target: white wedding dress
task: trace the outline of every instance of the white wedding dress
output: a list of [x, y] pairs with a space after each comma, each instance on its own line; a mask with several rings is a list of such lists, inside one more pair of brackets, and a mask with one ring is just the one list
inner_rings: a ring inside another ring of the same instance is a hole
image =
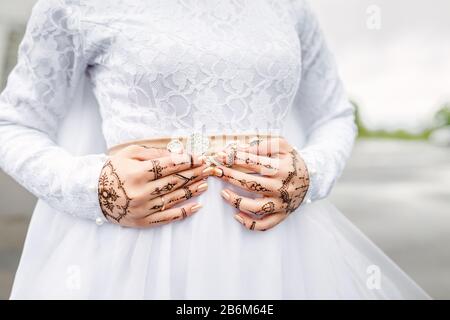
[[[62, 299], [155, 299], [219, 298], [250, 299], [425, 299], [430, 297], [406, 275], [332, 205], [324, 199], [339, 176], [351, 151], [355, 135], [353, 110], [346, 97], [332, 58], [326, 46], [315, 18], [303, 0], [40, 0], [35, 6], [19, 51], [19, 59], [0, 98], [0, 167], [40, 199], [33, 215], [11, 295], [13, 299], [53, 298]], [[195, 199], [205, 207], [188, 219], [160, 227], [144, 229], [127, 228], [107, 223], [96, 223], [102, 217], [97, 198], [97, 183], [107, 148], [131, 140], [198, 132], [211, 133], [280, 133], [299, 150], [312, 174], [308, 198], [313, 202], [304, 204], [274, 229], [264, 232], [249, 231], [233, 219], [234, 209], [219, 196], [226, 183], [210, 177], [208, 191]]]

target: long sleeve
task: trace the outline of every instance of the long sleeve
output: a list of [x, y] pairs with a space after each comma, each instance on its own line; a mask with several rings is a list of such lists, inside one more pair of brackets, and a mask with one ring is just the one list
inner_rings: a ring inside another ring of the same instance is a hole
[[69, 0], [40, 0], [34, 7], [23, 39], [19, 47], [18, 62], [9, 76], [5, 90], [0, 94], [0, 167], [33, 194], [61, 212], [93, 220], [101, 216], [97, 192], [98, 176], [107, 157], [103, 154], [74, 156], [55, 143], [58, 126], [67, 111], [69, 102], [80, 79], [87, 65], [83, 53], [83, 38], [79, 28], [77, 7]]
[[294, 103], [298, 120], [306, 132], [306, 144], [300, 148], [300, 153], [306, 164], [310, 174], [310, 186], [307, 197], [312, 201], [326, 197], [330, 192], [336, 180], [341, 174], [352, 149], [357, 131], [354, 119], [354, 109], [347, 97], [339, 76], [333, 57], [328, 49], [316, 18], [306, 2], [302, 0], [294, 0], [294, 8], [296, 16], [297, 28], [302, 50], [302, 76], [297, 94]]

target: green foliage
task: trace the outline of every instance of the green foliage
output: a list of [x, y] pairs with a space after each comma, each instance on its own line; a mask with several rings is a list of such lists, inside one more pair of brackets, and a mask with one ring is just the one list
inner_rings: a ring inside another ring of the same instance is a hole
[[435, 123], [435, 127], [437, 127], [450, 126], [450, 103], [447, 103], [439, 109], [435, 115], [434, 119]]
[[390, 139], [413, 140], [427, 140], [430, 136], [434, 129], [438, 128], [443, 126], [450, 125], [450, 104], [446, 104], [439, 110], [435, 116], [435, 120], [436, 124], [433, 128], [428, 128], [419, 133], [412, 133], [401, 129], [392, 131], [384, 130], [369, 130], [364, 124], [361, 118], [359, 107], [357, 103], [353, 101], [351, 102], [355, 108], [355, 122], [357, 126], [358, 130], [358, 138], [367, 138]]

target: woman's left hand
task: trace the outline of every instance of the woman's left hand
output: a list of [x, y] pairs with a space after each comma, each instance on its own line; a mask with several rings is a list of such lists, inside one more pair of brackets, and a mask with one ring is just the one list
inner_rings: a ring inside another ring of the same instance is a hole
[[[240, 211], [234, 217], [248, 229], [264, 231], [275, 226], [286, 218], [289, 214], [297, 209], [303, 201], [309, 187], [309, 175], [305, 163], [296, 150], [283, 138], [279, 137], [266, 140], [255, 140], [249, 145], [244, 146], [234, 145], [228, 147], [215, 158], [226, 165], [215, 166], [214, 175], [234, 185], [263, 196], [252, 198], [242, 196], [228, 189], [222, 190], [222, 195], [228, 202]], [[257, 174], [243, 172], [238, 170], [237, 166], [248, 169]]]

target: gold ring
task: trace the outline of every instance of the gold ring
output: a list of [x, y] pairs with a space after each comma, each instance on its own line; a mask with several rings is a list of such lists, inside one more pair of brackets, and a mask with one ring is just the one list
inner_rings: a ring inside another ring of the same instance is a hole
[[162, 202], [161, 212], [162, 211], [166, 210], [165, 209], [165, 205], [166, 205], [165, 201], [164, 196], [161, 196]]
[[222, 168], [216, 168], [221, 171], [221, 175], [219, 176], [216, 177], [223, 177], [224, 176], [224, 172]]

